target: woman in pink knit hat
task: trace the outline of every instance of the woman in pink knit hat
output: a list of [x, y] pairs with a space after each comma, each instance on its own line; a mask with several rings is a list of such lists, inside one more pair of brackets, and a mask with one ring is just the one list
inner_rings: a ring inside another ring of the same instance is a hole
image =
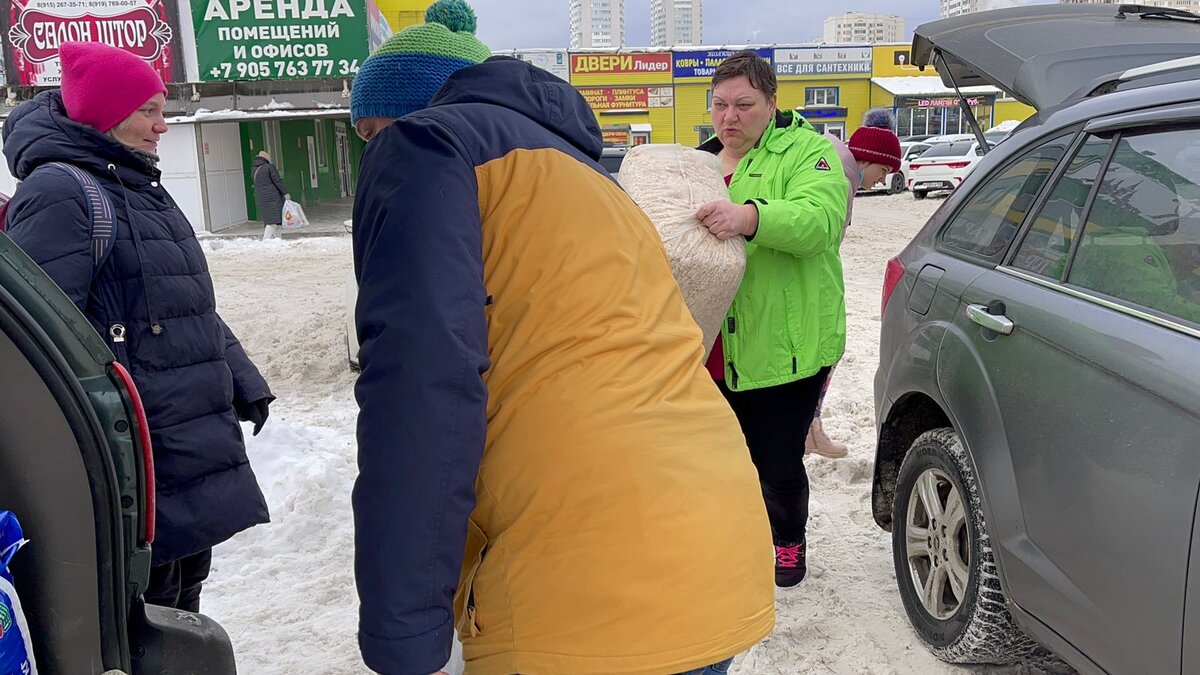
[[[256, 434], [266, 419], [272, 396], [264, 379], [216, 312], [212, 280], [191, 224], [160, 182], [158, 140], [168, 129], [164, 118], [167, 90], [159, 76], [145, 61], [123, 50], [97, 43], [67, 43], [61, 46], [62, 89], [43, 93], [15, 109], [4, 126], [4, 150], [11, 172], [22, 181], [7, 210], [8, 234], [70, 297], [108, 344], [115, 358], [130, 370], [145, 404], [154, 455], [157, 523], [146, 602], [198, 612], [201, 586], [208, 574], [212, 547], [241, 531], [268, 520], [266, 505], [249, 464], [238, 420], [254, 421]], [[93, 255], [93, 234], [114, 228], [107, 257]], [[85, 189], [85, 185], [99, 185], [99, 193]]]
[[[872, 187], [883, 182], [888, 174], [899, 170], [901, 163], [901, 149], [898, 137], [893, 131], [893, 118], [890, 112], [884, 109], [876, 109], [866, 112], [863, 125], [853, 133], [848, 143], [827, 134], [842, 160], [843, 167], [850, 185], [847, 214], [843, 232], [851, 223], [854, 197], [859, 189]], [[845, 443], [831, 439], [824, 431], [821, 416], [824, 400], [836, 365], [831, 370], [819, 397], [815, 414], [806, 439], [806, 454], [815, 454], [834, 459], [845, 457], [848, 453], [848, 447]]]

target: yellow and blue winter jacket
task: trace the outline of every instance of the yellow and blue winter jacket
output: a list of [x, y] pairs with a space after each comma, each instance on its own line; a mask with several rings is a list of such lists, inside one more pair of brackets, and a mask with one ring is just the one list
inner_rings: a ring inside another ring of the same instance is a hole
[[691, 319], [652, 223], [600, 167], [600, 131], [584, 99], [563, 80], [514, 59], [496, 58], [455, 73], [427, 109], [400, 119], [368, 144], [355, 205], [355, 266], [360, 288], [357, 316], [362, 372], [358, 383], [360, 475], [355, 487], [356, 573], [361, 603], [360, 645], [368, 666], [385, 673], [433, 673], [447, 661], [452, 625], [463, 640], [468, 674], [679, 673], [724, 660], [758, 642], [774, 625], [770, 532], [756, 475], [736, 419], [703, 369], [701, 332]]

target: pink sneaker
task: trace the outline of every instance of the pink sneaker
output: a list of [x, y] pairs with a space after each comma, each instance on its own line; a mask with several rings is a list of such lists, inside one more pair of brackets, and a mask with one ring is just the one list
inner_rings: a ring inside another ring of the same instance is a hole
[[776, 585], [785, 588], [795, 586], [803, 580], [807, 572], [806, 553], [806, 542], [802, 540], [798, 543], [775, 541], [775, 569]]

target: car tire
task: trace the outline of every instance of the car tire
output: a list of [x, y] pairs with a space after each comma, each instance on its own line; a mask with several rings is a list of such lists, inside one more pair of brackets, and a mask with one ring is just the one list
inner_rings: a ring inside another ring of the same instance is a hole
[[924, 190], [919, 190], [913, 189], [912, 193], [915, 199], [925, 199], [928, 193]]
[[904, 191], [905, 187], [905, 179], [902, 173], [897, 173], [893, 175], [888, 191], [889, 194], [898, 194]]
[[909, 620], [923, 642], [942, 661], [963, 664], [1010, 664], [1042, 652], [1043, 648], [1019, 629], [1006, 608], [1007, 597], [1000, 584], [981, 504], [978, 483], [960, 439], [952, 428], [941, 428], [923, 434], [912, 444], [898, 473], [896, 494], [893, 506], [893, 556], [900, 595]]

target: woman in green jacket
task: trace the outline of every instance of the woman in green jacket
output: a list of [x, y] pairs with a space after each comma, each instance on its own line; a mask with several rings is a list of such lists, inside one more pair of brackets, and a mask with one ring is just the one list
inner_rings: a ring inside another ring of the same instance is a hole
[[744, 50], [724, 61], [713, 76], [712, 114], [715, 136], [700, 147], [721, 157], [732, 202], [705, 203], [696, 215], [721, 240], [741, 234], [747, 238], [747, 270], [708, 365], [738, 418], [757, 469], [775, 541], [777, 586], [794, 586], [804, 578], [807, 568], [806, 531], [810, 487], [803, 461], [806, 435], [829, 368], [841, 358], [846, 341], [843, 274], [839, 250], [850, 188], [835, 147], [796, 112], [777, 110], [777, 81], [771, 65], [752, 52]]

